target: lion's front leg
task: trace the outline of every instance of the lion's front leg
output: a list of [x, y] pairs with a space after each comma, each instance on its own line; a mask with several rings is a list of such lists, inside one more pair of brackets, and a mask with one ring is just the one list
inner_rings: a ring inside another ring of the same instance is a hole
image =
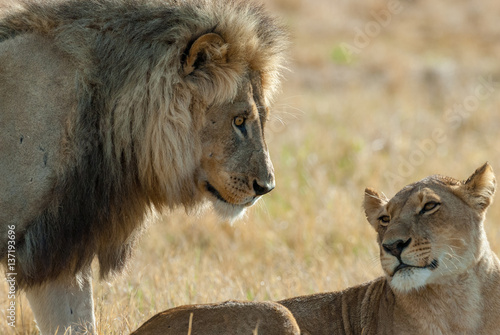
[[42, 335], [51, 334], [65, 334], [65, 331], [71, 328], [70, 334], [95, 334], [95, 321], [92, 291], [92, 277], [90, 271], [86, 271], [86, 275], [78, 274], [80, 275], [70, 277], [63, 275], [58, 280], [25, 290], [39, 329]]

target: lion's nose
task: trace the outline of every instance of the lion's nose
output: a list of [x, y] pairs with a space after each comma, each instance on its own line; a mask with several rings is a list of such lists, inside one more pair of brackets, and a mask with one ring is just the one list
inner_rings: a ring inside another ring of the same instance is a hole
[[259, 183], [257, 180], [254, 180], [253, 184], [253, 188], [257, 196], [260, 196], [268, 193], [274, 189], [275, 188], [275, 184], [274, 181], [270, 182], [262, 183], [263, 182]]
[[392, 254], [392, 255], [399, 258], [403, 250], [407, 247], [408, 247], [411, 242], [411, 238], [410, 237], [407, 241], [399, 240], [389, 244], [384, 244], [382, 245], [385, 251]]

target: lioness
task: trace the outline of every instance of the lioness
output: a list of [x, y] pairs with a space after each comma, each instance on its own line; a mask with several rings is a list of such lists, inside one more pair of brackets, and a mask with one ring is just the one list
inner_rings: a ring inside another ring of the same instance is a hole
[[287, 40], [283, 27], [259, 5], [245, 0], [171, 0], [56, 0], [22, 2], [8, 10], [0, 7], [0, 260], [4, 263], [14, 286], [24, 289], [41, 332], [50, 335], [70, 329], [75, 333], [95, 330], [90, 265], [97, 257], [101, 277], [105, 278], [123, 269], [140, 234], [144, 217], [153, 209], [184, 207], [190, 212], [209, 200], [220, 215], [231, 221], [275, 187], [274, 172], [263, 133], [273, 95], [279, 83]]
[[390, 200], [369, 187], [365, 191], [364, 207], [367, 219], [377, 232], [380, 249], [380, 257], [385, 276], [368, 283], [347, 289], [341, 292], [317, 294], [279, 301], [292, 312], [298, 323], [302, 334], [392, 334], [396, 335], [407, 334], [500, 334], [500, 262], [490, 248], [483, 225], [486, 210], [492, 200], [496, 183], [492, 169], [488, 163], [476, 170], [465, 182], [437, 174], [405, 187]]

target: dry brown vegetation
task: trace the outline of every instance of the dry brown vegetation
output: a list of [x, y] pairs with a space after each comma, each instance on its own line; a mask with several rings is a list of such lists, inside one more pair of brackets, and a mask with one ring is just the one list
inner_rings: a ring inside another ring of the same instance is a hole
[[[361, 207], [364, 188], [371, 185], [391, 196], [402, 186], [436, 172], [462, 179], [487, 160], [500, 175], [500, 114], [500, 3], [495, 0], [485, 0], [480, 4], [464, 0], [403, 0], [333, 1], [267, 0], [266, 5], [290, 26], [293, 41], [288, 72], [266, 133], [276, 172], [277, 188], [257, 204], [244, 220], [232, 225], [220, 222], [209, 212], [199, 216], [188, 216], [182, 211], [167, 213], [152, 221], [126, 274], [108, 283], [95, 283], [96, 312], [100, 334], [125, 334], [135, 329], [155, 313], [182, 304], [214, 302], [230, 299], [253, 300], [275, 300], [308, 293], [336, 290], [371, 279], [381, 274], [374, 234], [365, 219]], [[15, 331], [5, 325], [6, 286], [3, 282], [0, 291], [0, 334], [35, 334], [35, 329], [30, 309], [24, 297], [19, 298], [18, 321]], [[500, 252], [500, 200], [489, 209], [486, 227], [493, 250]]]

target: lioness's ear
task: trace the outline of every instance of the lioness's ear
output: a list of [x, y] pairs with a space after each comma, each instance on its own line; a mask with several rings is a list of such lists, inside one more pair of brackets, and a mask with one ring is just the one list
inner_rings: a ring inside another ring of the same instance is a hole
[[496, 187], [496, 180], [491, 166], [487, 163], [477, 169], [463, 184], [460, 188], [464, 199], [466, 201], [474, 208], [481, 211], [485, 210], [492, 202]]
[[227, 45], [222, 37], [215, 33], [209, 33], [201, 36], [193, 42], [187, 53], [186, 58], [183, 65], [184, 75], [189, 75], [196, 69], [208, 64], [212, 62], [217, 63], [226, 63]]
[[365, 212], [366, 217], [369, 222], [372, 226], [375, 226], [379, 216], [380, 211], [382, 208], [388, 201], [387, 197], [384, 195], [379, 193], [371, 188], [366, 188], [365, 191], [364, 201], [363, 205]]

